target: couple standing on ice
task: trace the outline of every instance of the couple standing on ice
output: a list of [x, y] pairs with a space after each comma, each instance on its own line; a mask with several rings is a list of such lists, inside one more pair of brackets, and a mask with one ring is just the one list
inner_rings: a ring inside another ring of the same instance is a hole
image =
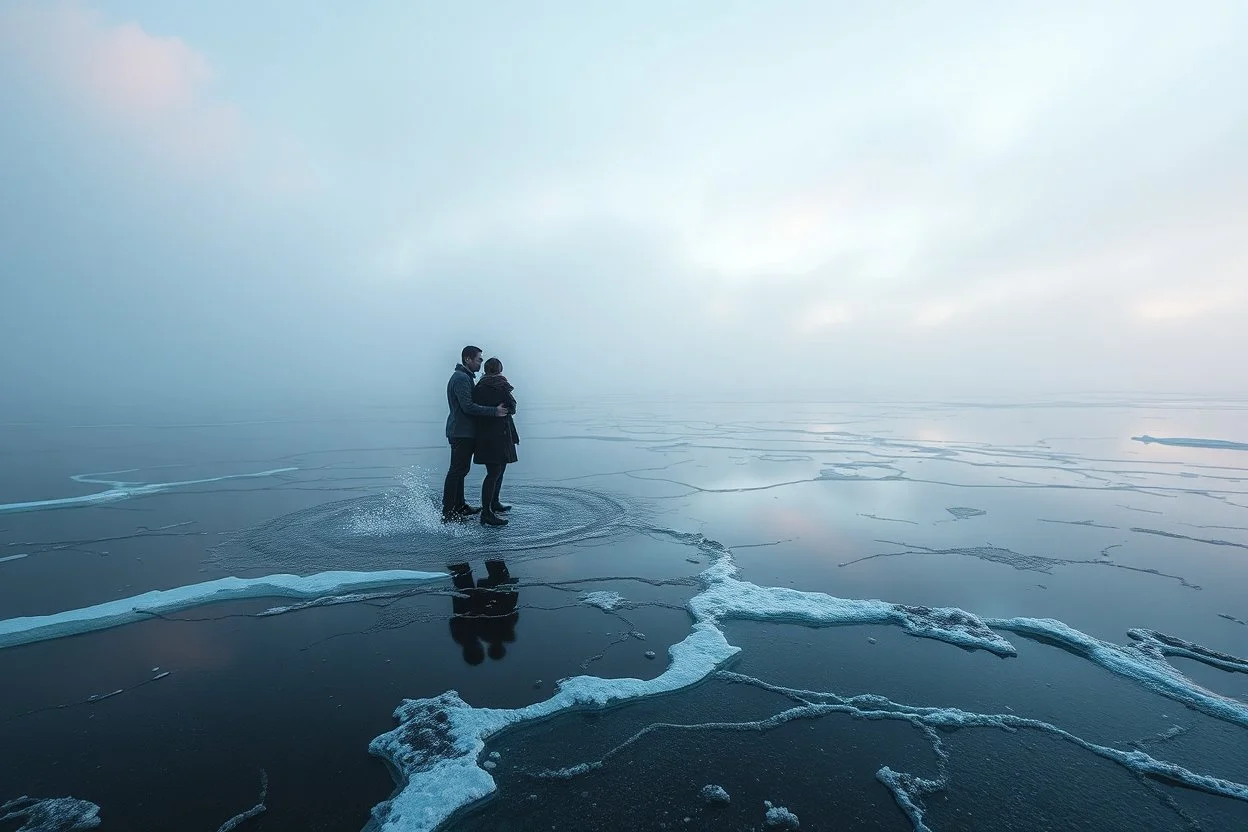
[[[484, 362], [485, 375], [479, 383], [475, 382], [476, 374], [482, 367], [482, 350], [475, 346], [465, 346], [461, 352], [461, 363], [456, 366], [447, 386], [449, 413], [446, 425], [446, 434], [451, 450], [450, 464], [444, 485], [442, 512], [442, 522], [466, 522], [479, 513], [481, 525], [502, 526], [509, 522], [501, 515], [511, 507], [500, 503], [499, 495], [506, 464], [517, 461], [516, 445], [520, 442], [513, 418], [516, 408], [513, 387], [502, 373], [503, 363], [496, 357]], [[480, 508], [467, 505], [464, 492], [464, 481], [475, 458], [476, 464], [485, 466], [487, 473], [482, 486], [482, 503]]]

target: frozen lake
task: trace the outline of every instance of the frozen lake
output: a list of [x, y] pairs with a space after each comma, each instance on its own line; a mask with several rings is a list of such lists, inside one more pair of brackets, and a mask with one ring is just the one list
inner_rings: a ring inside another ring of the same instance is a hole
[[[507, 528], [441, 525], [435, 507], [446, 462], [442, 411], [401, 409], [156, 415], [116, 409], [5, 424], [0, 450], [0, 804], [10, 801], [1, 829], [70, 830], [97, 809], [102, 829], [409, 830], [666, 829], [969, 829], [1227, 830], [1248, 828], [1248, 544], [1248, 402], [1084, 400], [1019, 403], [847, 403], [755, 404], [631, 401], [524, 408], [519, 463], [508, 469], [502, 500], [515, 505]], [[447, 566], [467, 562], [480, 588], [457, 592]], [[483, 468], [467, 480], [474, 503]]]

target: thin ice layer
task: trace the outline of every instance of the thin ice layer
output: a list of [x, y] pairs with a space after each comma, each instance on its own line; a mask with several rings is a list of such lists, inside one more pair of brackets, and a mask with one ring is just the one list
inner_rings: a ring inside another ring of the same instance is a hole
[[357, 590], [411, 584], [446, 577], [443, 573], [402, 570], [375, 572], [330, 571], [307, 576], [277, 575], [253, 578], [230, 577], [166, 590], [157, 590], [84, 608], [46, 615], [23, 617], [0, 620], [0, 649], [72, 635], [95, 631], [151, 618], [153, 614], [167, 614], [207, 604], [239, 599], [269, 597], [317, 598]]

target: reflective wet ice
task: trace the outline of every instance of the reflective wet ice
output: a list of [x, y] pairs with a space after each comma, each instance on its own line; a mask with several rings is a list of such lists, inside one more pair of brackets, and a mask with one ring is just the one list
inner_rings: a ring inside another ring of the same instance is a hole
[[[445, 449], [423, 413], [370, 411], [310, 417], [236, 412], [206, 423], [102, 417], [95, 425], [10, 425], [0, 497], [1, 731], [12, 754], [0, 765], [0, 797], [13, 828], [68, 829], [99, 817], [105, 828], [406, 829], [684, 828], [923, 829], [999, 828], [1224, 829], [1248, 823], [1248, 632], [1242, 587], [1248, 584], [1248, 457], [1234, 433], [1242, 403], [1084, 401], [1051, 406], [995, 404], [865, 404], [788, 406], [717, 405], [711, 421], [701, 407], [633, 401], [605, 416], [556, 409], [527, 417], [524, 458], [506, 476], [512, 523], [501, 530], [437, 522]], [[56, 455], [59, 477], [47, 473], [48, 448], [79, 447], [77, 458]], [[41, 467], [36, 493], [22, 471]]]

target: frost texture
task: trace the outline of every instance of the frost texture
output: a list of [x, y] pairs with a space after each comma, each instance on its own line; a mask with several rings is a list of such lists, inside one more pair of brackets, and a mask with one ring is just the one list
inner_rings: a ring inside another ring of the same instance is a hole
[[94, 803], [69, 797], [44, 799], [40, 800], [24, 796], [0, 804], [0, 822], [13, 821], [24, 821], [16, 832], [71, 832], [99, 827], [101, 822], [99, 817], [100, 807]]
[[801, 826], [798, 817], [785, 807], [777, 807], [766, 801], [765, 825], [770, 828], [785, 829], [797, 829]]

